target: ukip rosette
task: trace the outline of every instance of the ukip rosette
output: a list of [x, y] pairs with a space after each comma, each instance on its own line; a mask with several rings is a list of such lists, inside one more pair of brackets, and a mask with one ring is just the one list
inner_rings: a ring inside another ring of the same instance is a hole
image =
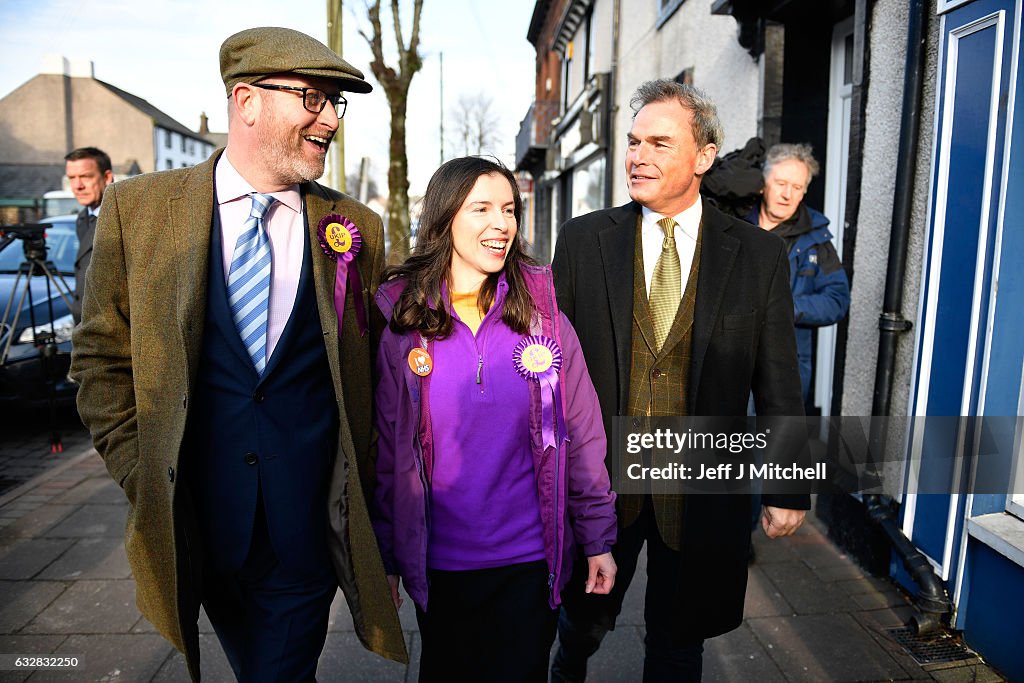
[[560, 425], [564, 425], [564, 420], [558, 373], [562, 364], [562, 353], [558, 344], [552, 339], [546, 336], [532, 335], [524, 338], [514, 348], [512, 358], [515, 369], [524, 379], [540, 382], [542, 413], [542, 433], [545, 448], [555, 446]]
[[544, 336], [528, 336], [519, 342], [513, 350], [513, 361], [516, 371], [525, 378], [540, 381], [545, 374], [552, 373], [557, 374], [561, 368], [562, 360], [561, 350], [554, 340]]
[[339, 339], [342, 333], [342, 323], [347, 291], [350, 287], [356, 294], [353, 301], [361, 337], [365, 336], [368, 330], [366, 314], [362, 296], [362, 288], [358, 268], [353, 263], [362, 246], [362, 237], [356, 225], [349, 219], [339, 214], [328, 214], [320, 220], [317, 232], [320, 245], [326, 256], [337, 263], [334, 292], [334, 303], [337, 314]]

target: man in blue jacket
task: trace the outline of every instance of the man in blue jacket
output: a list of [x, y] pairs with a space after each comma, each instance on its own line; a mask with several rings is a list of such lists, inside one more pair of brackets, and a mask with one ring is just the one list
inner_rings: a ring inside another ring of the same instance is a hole
[[823, 214], [804, 205], [803, 200], [811, 179], [819, 172], [819, 166], [812, 154], [811, 146], [806, 144], [776, 144], [768, 150], [763, 169], [764, 185], [760, 204], [745, 217], [747, 221], [779, 236], [786, 242], [789, 259], [800, 376], [804, 401], [809, 399], [813, 353], [813, 328], [834, 324], [847, 315], [850, 302], [849, 282], [832, 242], [832, 235], [828, 229], [829, 221]]

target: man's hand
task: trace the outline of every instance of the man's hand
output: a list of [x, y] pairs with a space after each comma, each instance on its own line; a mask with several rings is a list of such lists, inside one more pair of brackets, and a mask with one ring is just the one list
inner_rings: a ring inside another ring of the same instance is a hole
[[612, 556], [610, 552], [599, 555], [588, 557], [589, 574], [586, 582], [585, 593], [608, 594], [614, 585], [617, 568]]
[[397, 611], [401, 607], [404, 601], [399, 592], [399, 575], [387, 575], [387, 579], [390, 589], [392, 599]]
[[764, 506], [761, 522], [765, 534], [770, 538], [789, 536], [795, 533], [802, 524], [806, 514], [806, 510], [797, 510], [768, 506]]

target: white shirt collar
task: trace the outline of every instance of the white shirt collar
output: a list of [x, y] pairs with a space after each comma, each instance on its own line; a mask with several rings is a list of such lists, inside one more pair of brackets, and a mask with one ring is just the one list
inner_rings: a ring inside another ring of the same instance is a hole
[[[676, 222], [676, 231], [682, 230], [683, 234], [695, 241], [697, 237], [702, 215], [702, 202], [700, 197], [693, 205], [673, 217]], [[666, 216], [642, 206], [642, 219], [644, 232], [656, 232], [659, 238], [663, 236], [663, 231], [657, 222]]]
[[[231, 163], [226, 153], [223, 153], [218, 160], [215, 169], [215, 186], [217, 190], [218, 204], [222, 205], [227, 203], [236, 201], [256, 191], [241, 175]], [[302, 213], [302, 205], [300, 187], [296, 184], [282, 191], [266, 193], [273, 197], [296, 213]]]

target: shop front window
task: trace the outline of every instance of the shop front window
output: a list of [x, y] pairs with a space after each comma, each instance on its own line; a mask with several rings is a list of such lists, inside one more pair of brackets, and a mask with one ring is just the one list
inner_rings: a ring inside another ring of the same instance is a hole
[[573, 170], [572, 191], [572, 216], [576, 217], [605, 207], [604, 198], [605, 157], [597, 156], [579, 165]]

